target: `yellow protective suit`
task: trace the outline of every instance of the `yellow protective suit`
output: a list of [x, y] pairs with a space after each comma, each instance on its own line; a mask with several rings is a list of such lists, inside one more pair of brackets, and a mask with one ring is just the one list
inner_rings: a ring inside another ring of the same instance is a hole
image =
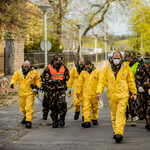
[[19, 87], [18, 91], [19, 99], [20, 110], [26, 118], [26, 121], [28, 121], [32, 122], [33, 109], [34, 101], [34, 94], [31, 87], [30, 88], [30, 84], [34, 84], [35, 83], [40, 89], [41, 87], [41, 79], [37, 71], [35, 70], [30, 71], [27, 75], [25, 79], [22, 73], [22, 68], [18, 70], [14, 73], [14, 74], [11, 80], [10, 84], [13, 84], [14, 86], [18, 83], [16, 82], [19, 81]]
[[111, 118], [113, 129], [115, 133], [115, 134], [119, 134], [123, 135], [125, 123], [126, 123], [126, 119], [125, 114], [128, 103], [129, 95], [129, 90], [130, 90], [132, 94], [137, 94], [137, 91], [135, 83], [133, 74], [128, 64], [129, 63], [124, 62], [119, 72], [118, 72], [116, 80], [115, 81], [115, 77], [113, 71], [112, 71], [110, 63], [104, 68], [101, 77], [100, 75], [99, 83], [97, 89], [97, 94], [100, 93], [101, 95], [105, 87], [106, 84], [107, 88], [107, 94], [108, 100], [110, 107], [111, 114]]
[[[90, 74], [85, 70], [82, 71], [79, 77], [78, 84], [77, 93], [75, 94], [80, 94], [82, 90], [82, 105], [84, 118], [84, 122], [91, 122], [91, 118], [93, 120], [97, 120], [98, 118], [99, 111], [98, 104], [98, 100], [96, 98], [96, 93], [98, 82], [101, 72], [98, 69], [94, 69], [96, 70], [93, 70]], [[91, 115], [91, 109], [92, 111], [92, 118]]]
[[[82, 99], [82, 97], [79, 101], [76, 94], [77, 90], [77, 85], [79, 76], [79, 72], [78, 74], [76, 67], [73, 67], [72, 70], [71, 70], [69, 75], [70, 77], [68, 81], [68, 85], [67, 86], [68, 88], [72, 88], [72, 84], [73, 86], [73, 94], [74, 106], [74, 110], [75, 112], [79, 112], [80, 111], [80, 107]], [[82, 95], [81, 92], [80, 95]]]

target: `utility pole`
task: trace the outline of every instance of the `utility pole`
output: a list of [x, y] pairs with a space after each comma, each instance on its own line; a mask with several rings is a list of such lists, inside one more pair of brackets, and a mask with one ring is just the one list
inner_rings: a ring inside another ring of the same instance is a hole
[[105, 62], [107, 59], [107, 42], [108, 40], [106, 38], [106, 29], [105, 22], [103, 20], [104, 24], [104, 35], [105, 47]]

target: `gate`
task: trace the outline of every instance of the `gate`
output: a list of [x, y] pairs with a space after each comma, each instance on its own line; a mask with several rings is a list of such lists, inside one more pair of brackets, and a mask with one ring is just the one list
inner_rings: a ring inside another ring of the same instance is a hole
[[0, 40], [0, 76], [10, 75], [10, 55], [12, 52], [11, 48], [11, 44], [9, 43], [11, 43], [11, 39], [7, 39], [5, 40]]
[[4, 52], [5, 44], [5, 40], [0, 40], [0, 76], [4, 76]]
[[6, 39], [5, 42], [4, 56], [4, 74], [6, 75], [10, 75], [10, 55], [11, 53], [13, 58], [13, 54], [11, 48], [11, 39]]

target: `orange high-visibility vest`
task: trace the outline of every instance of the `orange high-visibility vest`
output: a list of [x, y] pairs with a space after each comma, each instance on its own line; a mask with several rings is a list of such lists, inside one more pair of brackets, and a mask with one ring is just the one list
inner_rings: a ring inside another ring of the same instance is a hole
[[51, 79], [56, 80], [63, 80], [64, 76], [65, 68], [63, 65], [61, 66], [59, 71], [57, 72], [49, 63], [48, 67], [50, 71], [51, 77]]

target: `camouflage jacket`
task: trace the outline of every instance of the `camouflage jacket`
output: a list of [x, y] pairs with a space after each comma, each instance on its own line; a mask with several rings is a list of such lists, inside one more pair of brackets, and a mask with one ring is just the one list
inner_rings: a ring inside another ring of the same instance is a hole
[[134, 60], [129, 63], [130, 68], [137, 62]]
[[[135, 76], [135, 81], [137, 88], [137, 90], [140, 86], [144, 88], [143, 89], [146, 91], [144, 92], [148, 92], [148, 89], [150, 89], [150, 76], [149, 78], [150, 74], [150, 68], [148, 69], [143, 65], [145, 64], [141, 65], [137, 68], [137, 70]], [[146, 73], [145, 71], [146, 69]], [[148, 72], [148, 76], [147, 74]]]
[[[50, 71], [48, 67], [47, 66], [41, 76], [42, 81], [42, 85], [45, 91], [49, 91], [53, 90], [62, 89], [67, 90], [67, 86], [66, 81], [68, 81], [69, 77], [69, 71], [66, 66], [63, 65], [65, 68], [64, 76], [65, 80], [64, 82], [63, 80], [58, 83], [59, 84], [54, 84], [52, 81]], [[60, 70], [60, 66], [58, 67], [52, 64], [50, 65], [58, 72]]]

